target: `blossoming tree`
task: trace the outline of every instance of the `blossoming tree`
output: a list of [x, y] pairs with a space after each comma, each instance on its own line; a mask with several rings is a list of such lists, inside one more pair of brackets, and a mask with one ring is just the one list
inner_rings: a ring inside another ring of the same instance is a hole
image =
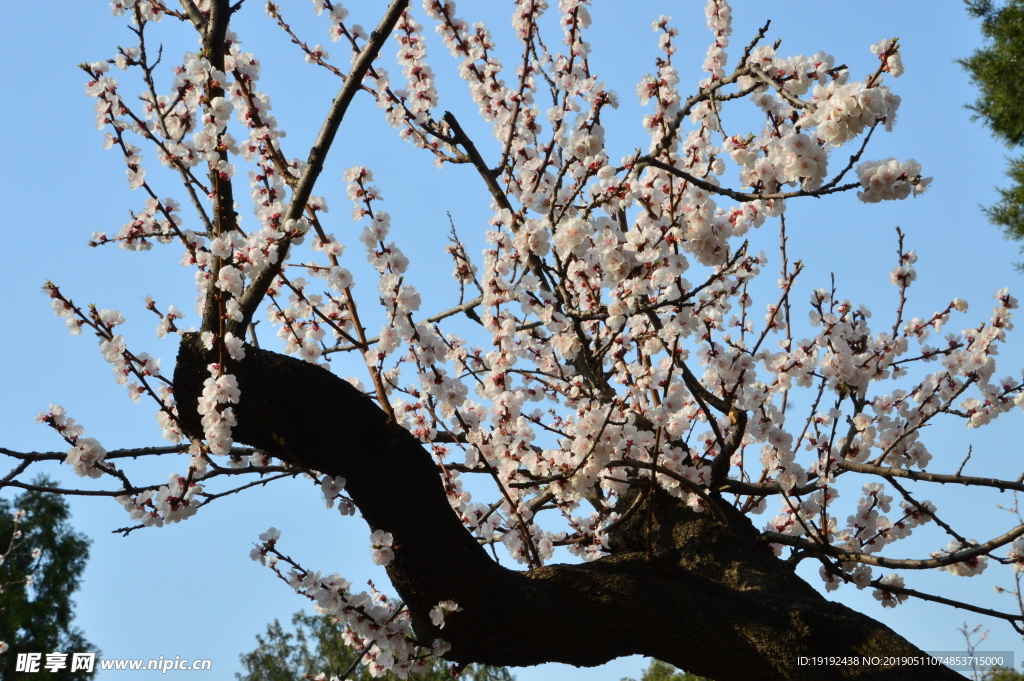
[[[54, 282], [44, 287], [72, 333], [91, 332], [132, 400], [152, 400], [169, 447], [108, 451], [57, 405], [38, 417], [70, 445], [66, 453], [2, 452], [16, 461], [0, 485], [34, 489], [22, 476], [40, 461], [62, 460], [124, 506], [135, 529], [179, 522], [226, 495], [276, 480], [304, 475], [316, 481], [328, 504], [367, 521], [373, 561], [386, 567], [397, 598], [374, 590], [357, 594], [340, 574], [325, 575], [282, 552], [275, 528], [261, 536], [252, 556], [340, 621], [374, 673], [421, 671], [428, 655], [501, 666], [560, 662], [593, 666], [623, 655], [644, 654], [711, 678], [819, 679], [834, 678], [961, 678], [943, 667], [894, 665], [800, 667], [798, 657], [821, 654], [910, 659], [921, 651], [873, 618], [826, 599], [793, 571], [802, 560], [817, 561], [825, 587], [871, 589], [883, 608], [919, 597], [1002, 619], [1021, 631], [1022, 614], [992, 610], [907, 587], [904, 576], [925, 568], [972, 576], [993, 564], [1024, 566], [1024, 523], [982, 542], [969, 538], [924, 497], [933, 482], [1024, 492], [1024, 482], [925, 471], [931, 457], [922, 429], [944, 418], [979, 427], [1023, 402], [1021, 379], [997, 377], [994, 358], [1017, 302], [1003, 289], [990, 318], [930, 346], [927, 339], [968, 307], [958, 299], [925, 318], [905, 312], [916, 256], [900, 244], [891, 280], [900, 294], [894, 322], [872, 328], [869, 311], [820, 288], [810, 299], [811, 332], [804, 338], [792, 321], [803, 303], [789, 297], [802, 265], [786, 258], [786, 202], [853, 190], [865, 202], [908, 198], [929, 185], [916, 161], [864, 160], [875, 130], [892, 128], [901, 99], [885, 84], [903, 73], [898, 40], [876, 43], [877, 69], [860, 79], [827, 54], [781, 56], [760, 31], [729, 59], [730, 8], [724, 0], [708, 0], [705, 13], [712, 37], [700, 83], [682, 90], [673, 59], [677, 34], [666, 16], [655, 21], [661, 55], [636, 92], [647, 107], [641, 149], [610, 158], [602, 116], [619, 101], [590, 69], [587, 2], [562, 0], [557, 8], [562, 47], [542, 39], [549, 7], [541, 0], [517, 0], [512, 23], [520, 48], [504, 71], [487, 27], [460, 20], [453, 2], [393, 0], [369, 35], [330, 0], [313, 2], [331, 34], [353, 57], [345, 67], [297, 35], [273, 2], [265, 10], [313, 64], [338, 76], [341, 87], [304, 162], [292, 156], [260, 85], [260, 64], [229, 27], [242, 0], [113, 1], [114, 15], [127, 16], [138, 42], [105, 61], [82, 65], [107, 147], [124, 155], [129, 185], [147, 197], [120, 232], [94, 235], [92, 243], [134, 250], [175, 246], [196, 280], [199, 329], [183, 331], [181, 310], [148, 300], [161, 336], [181, 336], [173, 377], [118, 333], [122, 313], [79, 304]], [[407, 273], [409, 259], [389, 236], [390, 219], [369, 167], [352, 167], [344, 177], [365, 256], [376, 272], [376, 294], [355, 288], [344, 238], [329, 232], [328, 199], [313, 192], [350, 103], [354, 97], [372, 97], [401, 137], [438, 163], [472, 166], [494, 209], [485, 251], [478, 256], [453, 232], [450, 249], [459, 299], [424, 302]], [[440, 111], [420, 21], [439, 31], [501, 149], [488, 159], [452, 113]], [[197, 32], [203, 49], [183, 57], [170, 84], [159, 81], [150, 34], [160, 20]], [[747, 251], [749, 230], [779, 229], [778, 288], [759, 304], [768, 256]], [[163, 455], [173, 470], [168, 484], [135, 481], [128, 458]], [[162, 198], [143, 164], [143, 147], [181, 181], [180, 200]], [[933, 554], [904, 558], [897, 543], [920, 525], [935, 535]], [[345, 380], [330, 372], [330, 359], [345, 352], [361, 358], [366, 375]], [[254, 325], [262, 317], [276, 325], [279, 351], [262, 350]], [[376, 57], [394, 39], [403, 75], [392, 80]], [[139, 77], [141, 99], [122, 91], [110, 65]], [[242, 177], [247, 177], [255, 224], [246, 227], [239, 212]], [[745, 109], [760, 118], [753, 132], [737, 134], [733, 109]], [[473, 501], [463, 482], [467, 485], [494, 491], [489, 502]], [[524, 568], [511, 571], [496, 560], [499, 547]], [[576, 563], [552, 563], [557, 546], [579, 558]]]

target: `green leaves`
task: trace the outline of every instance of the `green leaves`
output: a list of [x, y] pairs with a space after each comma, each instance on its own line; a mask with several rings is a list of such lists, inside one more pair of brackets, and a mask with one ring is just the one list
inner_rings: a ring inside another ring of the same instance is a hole
[[[688, 673], [677, 670], [674, 666], [656, 659], [652, 659], [649, 667], [644, 672], [640, 681], [708, 681], [707, 679]], [[621, 681], [634, 681], [631, 679], [624, 679]]]
[[[1024, 145], [1024, 69], [1024, 0], [1011, 0], [998, 8], [989, 0], [968, 0], [966, 4], [971, 15], [982, 20], [982, 33], [987, 41], [986, 47], [976, 50], [969, 58], [957, 60], [971, 75], [979, 90], [979, 97], [969, 107], [996, 137], [1012, 148]], [[1003, 228], [1007, 237], [1016, 240], [1024, 240], [1024, 158], [1012, 159], [1007, 174], [1014, 184], [1009, 189], [1000, 189], [1001, 201], [985, 210], [991, 222]]]
[[[84, 535], [74, 532], [69, 523], [70, 513], [65, 499], [57, 494], [29, 491], [16, 498], [13, 504], [0, 498], [0, 551], [6, 551], [11, 542], [14, 525], [13, 513], [19, 509], [26, 512], [17, 529], [22, 533], [12, 552], [0, 566], [0, 585], [4, 585], [0, 597], [0, 640], [9, 643], [9, 650], [0, 656], [0, 678], [15, 678], [14, 669], [18, 653], [50, 653], [98, 652], [73, 625], [74, 605], [71, 596], [78, 587], [88, 558], [89, 541]], [[53, 673], [41, 669], [37, 676], [40, 681], [57, 678], [79, 681], [93, 678], [94, 673], [81, 671], [71, 673], [66, 669]], [[32, 482], [38, 486], [53, 487], [57, 483], [40, 476]], [[26, 586], [25, 580], [31, 574], [32, 586]], [[31, 554], [36, 548], [41, 552], [37, 559]]]

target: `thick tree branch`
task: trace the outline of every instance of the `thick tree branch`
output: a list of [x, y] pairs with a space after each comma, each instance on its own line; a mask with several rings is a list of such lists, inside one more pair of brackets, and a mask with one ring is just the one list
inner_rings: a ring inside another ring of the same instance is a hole
[[206, 27], [207, 21], [192, 0], [181, 0], [181, 4], [186, 14], [189, 19], [200, 33], [204, 32]]
[[[612, 536], [614, 554], [585, 565], [550, 565], [525, 572], [510, 571], [493, 562], [451, 509], [432, 458], [412, 434], [391, 422], [373, 401], [345, 381], [310, 363], [248, 347], [245, 359], [229, 366], [241, 389], [234, 438], [299, 466], [347, 478], [346, 489], [371, 528], [391, 532], [396, 556], [387, 568], [394, 587], [408, 606], [418, 635], [427, 640], [440, 634], [454, 646], [447, 656], [454, 661], [521, 666], [556, 661], [582, 666], [598, 665], [622, 655], [648, 654], [696, 673], [720, 679], [746, 678], [756, 668], [760, 679], [957, 679], [955, 672], [933, 668], [812, 668], [796, 665], [799, 654], [920, 655], [920, 651], [883, 625], [821, 596], [773, 554], [746, 517], [726, 503], [715, 504], [729, 517], [727, 527], [709, 513], [697, 514], [663, 491], [654, 493], [653, 560], [644, 558], [647, 521], [638, 514], [623, 522]], [[185, 427], [201, 433], [196, 405], [210, 360], [196, 334], [186, 334], [180, 349], [173, 384]], [[428, 613], [441, 600], [455, 600], [463, 609], [439, 632], [430, 624]]]
[[1007, 490], [1024, 491], [1024, 483], [993, 478], [985, 478], [955, 474], [936, 474], [893, 467], [847, 461], [841, 461], [836, 464], [838, 468], [861, 473], [873, 474], [883, 477], [896, 477], [945, 484], [949, 483], [970, 486], [980, 486], [997, 488], [1003, 491]]
[[[104, 460], [124, 458], [135, 458], [141, 456], [161, 455], [183, 453], [187, 451], [188, 446], [176, 445], [133, 448], [113, 450], [106, 453]], [[27, 460], [31, 462], [38, 461], [57, 460], [62, 461], [67, 458], [67, 452], [20, 452], [0, 447], [0, 453], [16, 459]], [[257, 451], [251, 448], [233, 447], [230, 451], [230, 456], [244, 456], [253, 454]]]
[[797, 547], [815, 553], [827, 555], [845, 561], [853, 561], [881, 567], [900, 569], [932, 569], [970, 560], [976, 557], [985, 555], [998, 548], [1006, 545], [1024, 534], [1024, 525], [1020, 525], [990, 541], [938, 557], [926, 559], [897, 559], [874, 555], [859, 551], [851, 551], [833, 546], [821, 544], [805, 538], [774, 532], [764, 532], [765, 538], [772, 542]]

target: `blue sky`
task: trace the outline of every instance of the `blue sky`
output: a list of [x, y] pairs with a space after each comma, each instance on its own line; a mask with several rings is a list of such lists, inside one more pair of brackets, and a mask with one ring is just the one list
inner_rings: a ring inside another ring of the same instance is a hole
[[[119, 155], [103, 151], [77, 63], [113, 57], [116, 44], [131, 45], [123, 19], [112, 18], [104, 2], [65, 3], [45, 11], [33, 3], [5, 2], [1, 46], [8, 79], [0, 171], [7, 206], [3, 219], [5, 266], [0, 271], [5, 323], [0, 330], [0, 445], [23, 450], [61, 449], [61, 441], [32, 419], [51, 402], [59, 403], [109, 449], [161, 443], [151, 408], [128, 401], [88, 336], [70, 337], [39, 288], [51, 278], [75, 301], [120, 310], [130, 319], [124, 330], [131, 348], [163, 357], [169, 371], [176, 349], [174, 339], [157, 340], [141, 298], [147, 294], [190, 312], [184, 324], [195, 324], [193, 273], [177, 266], [177, 249], [135, 253], [85, 246], [93, 230], [115, 231], [144, 200], [128, 189]], [[795, 301], [799, 306], [834, 273], [840, 293], [890, 319], [896, 298], [887, 276], [895, 261], [895, 226], [900, 226], [920, 258], [909, 307], [924, 317], [959, 296], [973, 304], [960, 329], [987, 318], [991, 293], [1005, 285], [1020, 296], [1017, 244], [1004, 241], [977, 208], [993, 202], [1007, 153], [962, 106], [976, 95], [954, 58], [967, 55], [981, 43], [977, 27], [957, 0], [763, 3], [735, 0], [732, 57], [767, 19], [773, 19], [768, 39], [783, 38], [780, 55], [828, 51], [860, 78], [876, 65], [868, 46], [888, 36], [901, 38], [907, 75], [888, 84], [904, 98], [895, 132], [876, 136], [865, 158], [916, 158], [935, 179], [930, 192], [916, 200], [866, 207], [850, 195], [790, 205], [791, 257], [807, 263]], [[130, 522], [114, 500], [72, 498], [74, 525], [95, 540], [78, 603], [78, 623], [108, 658], [190, 657], [212, 659], [216, 678], [227, 678], [272, 618], [286, 619], [305, 604], [269, 572], [247, 559], [253, 540], [271, 525], [282, 530], [281, 548], [308, 568], [339, 573], [358, 585], [369, 578], [386, 585], [384, 572], [370, 563], [365, 525], [326, 510], [312, 485], [291, 481], [222, 500], [181, 524], [117, 537], [109, 532]], [[424, 293], [425, 309], [444, 309], [456, 293], [442, 251], [450, 213], [466, 240], [478, 239], [487, 222], [489, 198], [469, 168], [434, 169], [429, 158], [398, 140], [368, 98], [356, 99], [316, 192], [329, 197], [333, 229], [361, 260], [340, 174], [352, 164], [371, 166], [392, 218], [393, 236], [412, 258], [409, 278]], [[639, 78], [652, 69], [657, 41], [650, 22], [666, 13], [681, 30], [676, 61], [684, 84], [696, 82], [710, 37], [703, 25], [703, 2], [598, 2], [593, 9], [591, 67], [619, 92], [623, 106], [605, 122], [615, 157], [647, 145], [634, 92]], [[249, 0], [234, 29], [264, 64], [263, 89], [273, 97], [275, 115], [287, 131], [286, 155], [304, 157], [338, 85], [304, 62], [254, 0]], [[979, 432], [949, 426], [929, 434], [937, 470], [954, 470], [971, 444], [975, 450], [968, 473], [1016, 478], [1024, 469], [1019, 412]], [[958, 625], [983, 621], [976, 615], [921, 602], [883, 611], [868, 593], [844, 588], [834, 597], [885, 622], [926, 650], [962, 650]], [[442, 109], [452, 110], [489, 157], [497, 148], [454, 72], [455, 62], [428, 30], [430, 59], [438, 78]], [[935, 491], [931, 498], [973, 538], [983, 539], [1010, 528], [1010, 517], [995, 507], [1010, 498]], [[993, 594], [994, 584], [1010, 585], [1007, 573], [968, 579], [941, 574], [916, 576], [909, 585], [1012, 611], [1011, 599]], [[637, 675], [645, 663], [634, 657], [588, 671], [553, 666], [515, 672], [520, 679], [617, 679]], [[460, 2], [460, 17], [489, 23], [507, 64], [516, 55], [504, 3]], [[281, 2], [289, 20], [311, 42], [334, 48], [307, 1]], [[194, 40], [169, 20], [153, 34], [165, 44], [164, 80], [184, 50], [196, 49]], [[1024, 661], [1024, 645], [1006, 624], [990, 620], [986, 650], [1012, 650]], [[181, 467], [174, 461], [139, 461], [132, 480], [155, 483]], [[1024, 367], [1024, 345], [1012, 336], [1000, 357], [1002, 376]], [[371, 27], [382, 3], [352, 3], [353, 20]], [[774, 257], [775, 228], [765, 227], [753, 241]], [[916, 538], [897, 545], [900, 551], [926, 553], [940, 547]], [[65, 466], [45, 469], [68, 486], [81, 484]], [[337, 360], [335, 372], [358, 376], [359, 367]], [[153, 154], [145, 149], [146, 166], [157, 176]], [[176, 195], [166, 177], [160, 195]], [[385, 61], [393, 65], [394, 45], [388, 44]], [[811, 582], [817, 585], [816, 568], [806, 567]], [[833, 156], [834, 167], [844, 159], [843, 148]]]

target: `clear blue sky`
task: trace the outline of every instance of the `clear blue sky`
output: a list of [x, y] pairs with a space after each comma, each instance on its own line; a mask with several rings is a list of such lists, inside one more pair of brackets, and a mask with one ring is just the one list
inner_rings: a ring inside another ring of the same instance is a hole
[[[50, 278], [78, 302], [121, 310], [129, 319], [124, 332], [132, 348], [162, 357], [169, 371], [176, 349], [174, 339], [155, 339], [155, 318], [143, 309], [144, 294], [190, 312], [185, 324], [195, 323], [193, 273], [177, 266], [177, 247], [138, 254], [85, 246], [93, 230], [115, 231], [144, 200], [128, 190], [119, 154], [103, 151], [77, 63], [112, 57], [132, 37], [102, 2], [61, 3], [58, 8], [5, 0], [1, 47], [7, 75], [0, 171], [8, 208], [2, 216], [5, 265], [0, 272], [5, 323], [0, 330], [0, 445], [25, 450], [62, 449], [60, 441], [32, 417], [56, 401], [109, 449], [161, 444], [151, 407], [127, 401], [89, 336], [71, 338], [39, 289]], [[868, 46], [888, 36], [901, 38], [907, 74], [889, 85], [904, 98], [895, 132], [876, 136], [866, 158], [916, 158], [935, 181], [925, 197], [896, 204], [863, 206], [852, 196], [793, 204], [789, 216], [792, 256], [807, 262], [796, 304], [835, 274], [840, 293], [890, 318], [896, 293], [887, 282], [894, 260], [896, 224], [919, 254], [919, 282], [911, 291], [912, 315], [927, 316], [956, 296], [973, 304], [961, 328], [987, 318], [991, 293], [1004, 285], [1020, 296], [1017, 244], [1005, 242], [977, 208], [993, 201], [1007, 154], [962, 107], [976, 95], [954, 60], [980, 45], [978, 30], [957, 0], [764, 3], [736, 0], [732, 57], [770, 17], [769, 39], [783, 38], [780, 54], [830, 52], [859, 77], [875, 67]], [[292, 481], [220, 501], [184, 523], [120, 538], [108, 532], [130, 521], [114, 500], [71, 499], [75, 526], [95, 540], [78, 603], [78, 624], [108, 658], [188, 657], [213, 659], [213, 678], [228, 678], [272, 618], [286, 619], [305, 604], [269, 572], [247, 559], [253, 541], [272, 524], [282, 530], [282, 549], [312, 569], [340, 573], [357, 584], [371, 578], [386, 584], [384, 572], [370, 563], [365, 525], [324, 509], [313, 487]], [[373, 168], [393, 218], [393, 235], [413, 258], [409, 279], [423, 291], [427, 310], [443, 309], [452, 297], [447, 260], [438, 270], [449, 210], [464, 235], [483, 232], [489, 200], [477, 178], [464, 168], [433, 169], [429, 159], [397, 140], [371, 102], [357, 98], [316, 193], [328, 195], [334, 230], [358, 250], [341, 179], [343, 168], [360, 163]], [[682, 32], [676, 57], [684, 84], [696, 82], [709, 35], [704, 27], [703, 2], [599, 2], [593, 8], [593, 68], [619, 92], [623, 106], [607, 124], [616, 157], [646, 144], [634, 91], [640, 77], [652, 69], [657, 37], [649, 27], [659, 14], [669, 14]], [[249, 0], [234, 30], [264, 64], [263, 89], [273, 97], [275, 113], [288, 134], [285, 154], [303, 157], [338, 86], [306, 64], [253, 0]], [[978, 433], [952, 427], [932, 433], [933, 471], [955, 469], [971, 443], [975, 452], [969, 472], [1015, 478], [1024, 470], [1019, 412]], [[964, 647], [956, 626], [983, 621], [977, 615], [913, 601], [895, 610], [882, 610], [868, 593], [844, 587], [834, 597], [889, 624], [925, 650], [955, 650]], [[1011, 499], [930, 495], [978, 540], [1009, 529], [1010, 518], [994, 506]], [[993, 584], [1009, 584], [1008, 573], [968, 579], [939, 574], [916, 577], [909, 585], [1012, 611], [1011, 599], [993, 594]], [[455, 63], [430, 31], [429, 55], [440, 80], [441, 106], [471, 124], [477, 110], [452, 74]], [[588, 679], [614, 681], [625, 675], [639, 676], [644, 661], [629, 658], [592, 671], [552, 666], [516, 672], [520, 679]], [[459, 16], [491, 25], [501, 47], [513, 49], [506, 6], [491, 2], [460, 2]], [[288, 18], [311, 42], [334, 48], [308, 2], [282, 2]], [[170, 21], [154, 33], [166, 45], [161, 77], [195, 42]], [[1006, 624], [991, 620], [987, 650], [1012, 650], [1024, 661], [1024, 645]], [[165, 479], [180, 463], [140, 462], [131, 477], [146, 484]], [[1024, 345], [1016, 338], [999, 358], [1003, 376], [1024, 367]], [[361, 3], [354, 20], [372, 26], [383, 3]], [[495, 153], [488, 129], [474, 123], [467, 126], [488, 155]], [[945, 545], [912, 540], [896, 545], [903, 551], [929, 552]], [[774, 230], [766, 227], [754, 242], [774, 256]], [[82, 483], [64, 467], [46, 469], [68, 486]], [[340, 375], [357, 375], [360, 367], [337, 364]], [[176, 195], [173, 183], [164, 181], [160, 195]], [[155, 158], [145, 149], [147, 167], [155, 174]], [[391, 64], [395, 49], [390, 42], [384, 53]], [[806, 567], [811, 582], [817, 585], [816, 568]]]

